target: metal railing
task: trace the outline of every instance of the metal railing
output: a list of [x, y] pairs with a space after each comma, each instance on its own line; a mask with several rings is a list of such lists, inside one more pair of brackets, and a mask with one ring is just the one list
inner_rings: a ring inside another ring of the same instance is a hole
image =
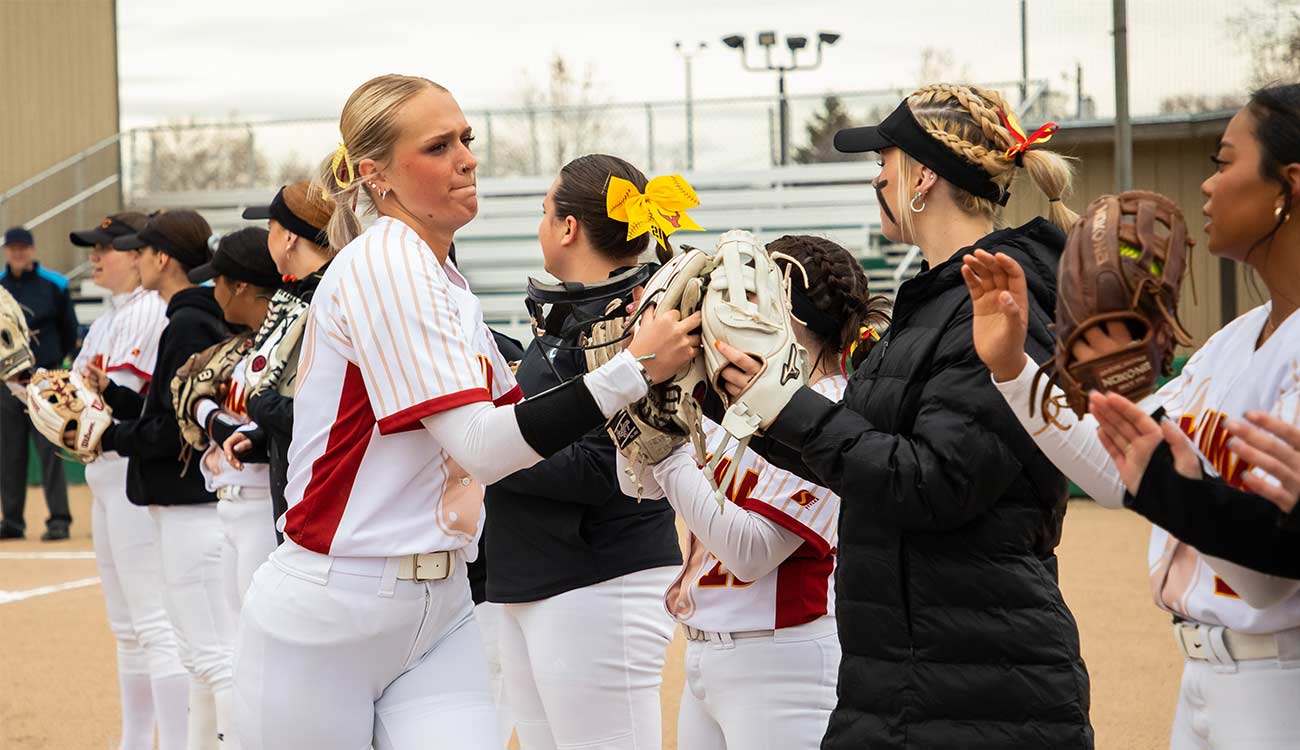
[[52, 165], [0, 193], [0, 226], [9, 226], [8, 207], [16, 197], [69, 169], [74, 169], [74, 185], [77, 192], [36, 216], [19, 222], [28, 229], [35, 228], [62, 212], [81, 204], [91, 197], [120, 182], [120, 176], [117, 172], [86, 187], [84, 169], [87, 160], [100, 152], [121, 142], [124, 133], [118, 132], [97, 142], [79, 152]]

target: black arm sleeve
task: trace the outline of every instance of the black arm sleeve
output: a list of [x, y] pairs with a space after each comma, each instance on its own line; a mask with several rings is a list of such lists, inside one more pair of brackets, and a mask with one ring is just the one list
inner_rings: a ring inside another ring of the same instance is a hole
[[904, 528], [942, 530], [957, 528], [989, 509], [1021, 473], [1022, 465], [1002, 436], [1024, 432], [994, 386], [988, 372], [971, 347], [970, 312], [950, 324], [959, 329], [945, 334], [918, 399], [916, 418], [907, 434], [894, 434], [876, 429], [865, 417], [805, 387], [799, 391], [767, 431], [767, 437], [797, 450], [804, 466], [816, 476], [805, 477], [833, 490], [847, 502], [868, 503], [882, 520]]
[[113, 411], [113, 416], [120, 420], [137, 419], [142, 411], [145, 400], [144, 395], [129, 388], [116, 383], [110, 382], [103, 394], [104, 401]]
[[602, 428], [587, 435], [531, 467], [514, 473], [497, 482], [497, 486], [519, 494], [587, 505], [602, 505], [611, 498], [621, 494], [616, 474], [614, 445]]
[[290, 397], [281, 395], [271, 390], [267, 390], [258, 393], [247, 401], [246, 407], [250, 417], [261, 429], [270, 430], [287, 437], [292, 436], [294, 399]]
[[1124, 500], [1125, 505], [1204, 554], [1220, 558], [1266, 574], [1300, 579], [1300, 534], [1278, 527], [1281, 511], [1263, 497], [1238, 490], [1216, 479], [1187, 479], [1176, 472], [1168, 445], [1162, 442], [1148, 466], [1136, 496], [1126, 493]]
[[513, 409], [522, 437], [536, 453], [546, 458], [569, 446], [583, 436], [604, 424], [605, 419], [582, 378], [578, 377], [517, 403]]

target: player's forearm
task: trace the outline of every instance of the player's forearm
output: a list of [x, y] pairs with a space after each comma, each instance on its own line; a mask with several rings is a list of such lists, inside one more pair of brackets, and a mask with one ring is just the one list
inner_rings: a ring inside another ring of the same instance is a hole
[[722, 564], [728, 571], [741, 580], [756, 581], [775, 569], [800, 547], [804, 539], [759, 514], [747, 511], [730, 502], [720, 505], [706, 476], [688, 453], [678, 452], [651, 468], [656, 483], [663, 488], [670, 503], [687, 527]]
[[1030, 416], [1030, 405], [1033, 398], [1033, 380], [1037, 365], [1027, 357], [1024, 367], [1018, 376], [1008, 381], [994, 383], [1024, 428], [1033, 438], [1038, 447], [1056, 467], [1098, 503], [1106, 508], [1122, 508], [1125, 489], [1117, 471], [1097, 436], [1095, 420], [1089, 415], [1080, 421], [1069, 409], [1062, 408], [1057, 419], [1066, 429], [1045, 422], [1037, 402], [1034, 409], [1035, 416]]

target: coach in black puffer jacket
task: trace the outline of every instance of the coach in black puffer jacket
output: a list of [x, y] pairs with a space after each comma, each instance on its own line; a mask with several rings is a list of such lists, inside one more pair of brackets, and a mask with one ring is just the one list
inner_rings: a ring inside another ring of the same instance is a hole
[[[972, 344], [972, 304], [959, 270], [970, 247], [901, 286], [891, 329], [852, 377], [840, 405], [804, 387], [769, 429], [761, 450], [780, 463], [836, 491], [843, 498], [836, 576], [836, 608], [843, 652], [836, 706], [822, 747], [848, 750], [902, 748], [981, 750], [1092, 748], [1088, 676], [1080, 655], [1077, 626], [1058, 589], [1056, 548], [1065, 511], [1067, 482], [1034, 445], [994, 387]], [[1041, 362], [1053, 346], [1044, 311], [1055, 309], [1054, 275], [1065, 234], [1040, 218], [1022, 227], [996, 231], [976, 246], [1012, 255], [1026, 271], [1032, 302], [1028, 352]]]

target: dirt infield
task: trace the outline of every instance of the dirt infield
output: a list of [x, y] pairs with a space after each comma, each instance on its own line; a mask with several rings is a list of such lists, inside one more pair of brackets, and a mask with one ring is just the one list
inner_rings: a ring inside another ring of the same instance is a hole
[[[88, 491], [81, 487], [72, 489], [73, 537], [69, 542], [43, 544], [35, 540], [42, 531], [45, 509], [38, 490], [31, 491], [27, 516], [29, 540], [0, 543], [0, 631], [5, 647], [0, 657], [0, 750], [109, 749], [118, 733], [114, 643], [107, 628], [100, 588], [89, 580], [97, 576], [91, 550]], [[1092, 717], [1101, 750], [1148, 750], [1166, 746], [1181, 665], [1169, 634], [1168, 618], [1151, 605], [1144, 557], [1149, 526], [1134, 514], [1102, 510], [1089, 502], [1072, 503], [1060, 552], [1062, 584], [1080, 626], [1084, 652], [1092, 680]], [[670, 650], [664, 690], [665, 748], [675, 748], [675, 715], [682, 684], [682, 642], [678, 638]]]

